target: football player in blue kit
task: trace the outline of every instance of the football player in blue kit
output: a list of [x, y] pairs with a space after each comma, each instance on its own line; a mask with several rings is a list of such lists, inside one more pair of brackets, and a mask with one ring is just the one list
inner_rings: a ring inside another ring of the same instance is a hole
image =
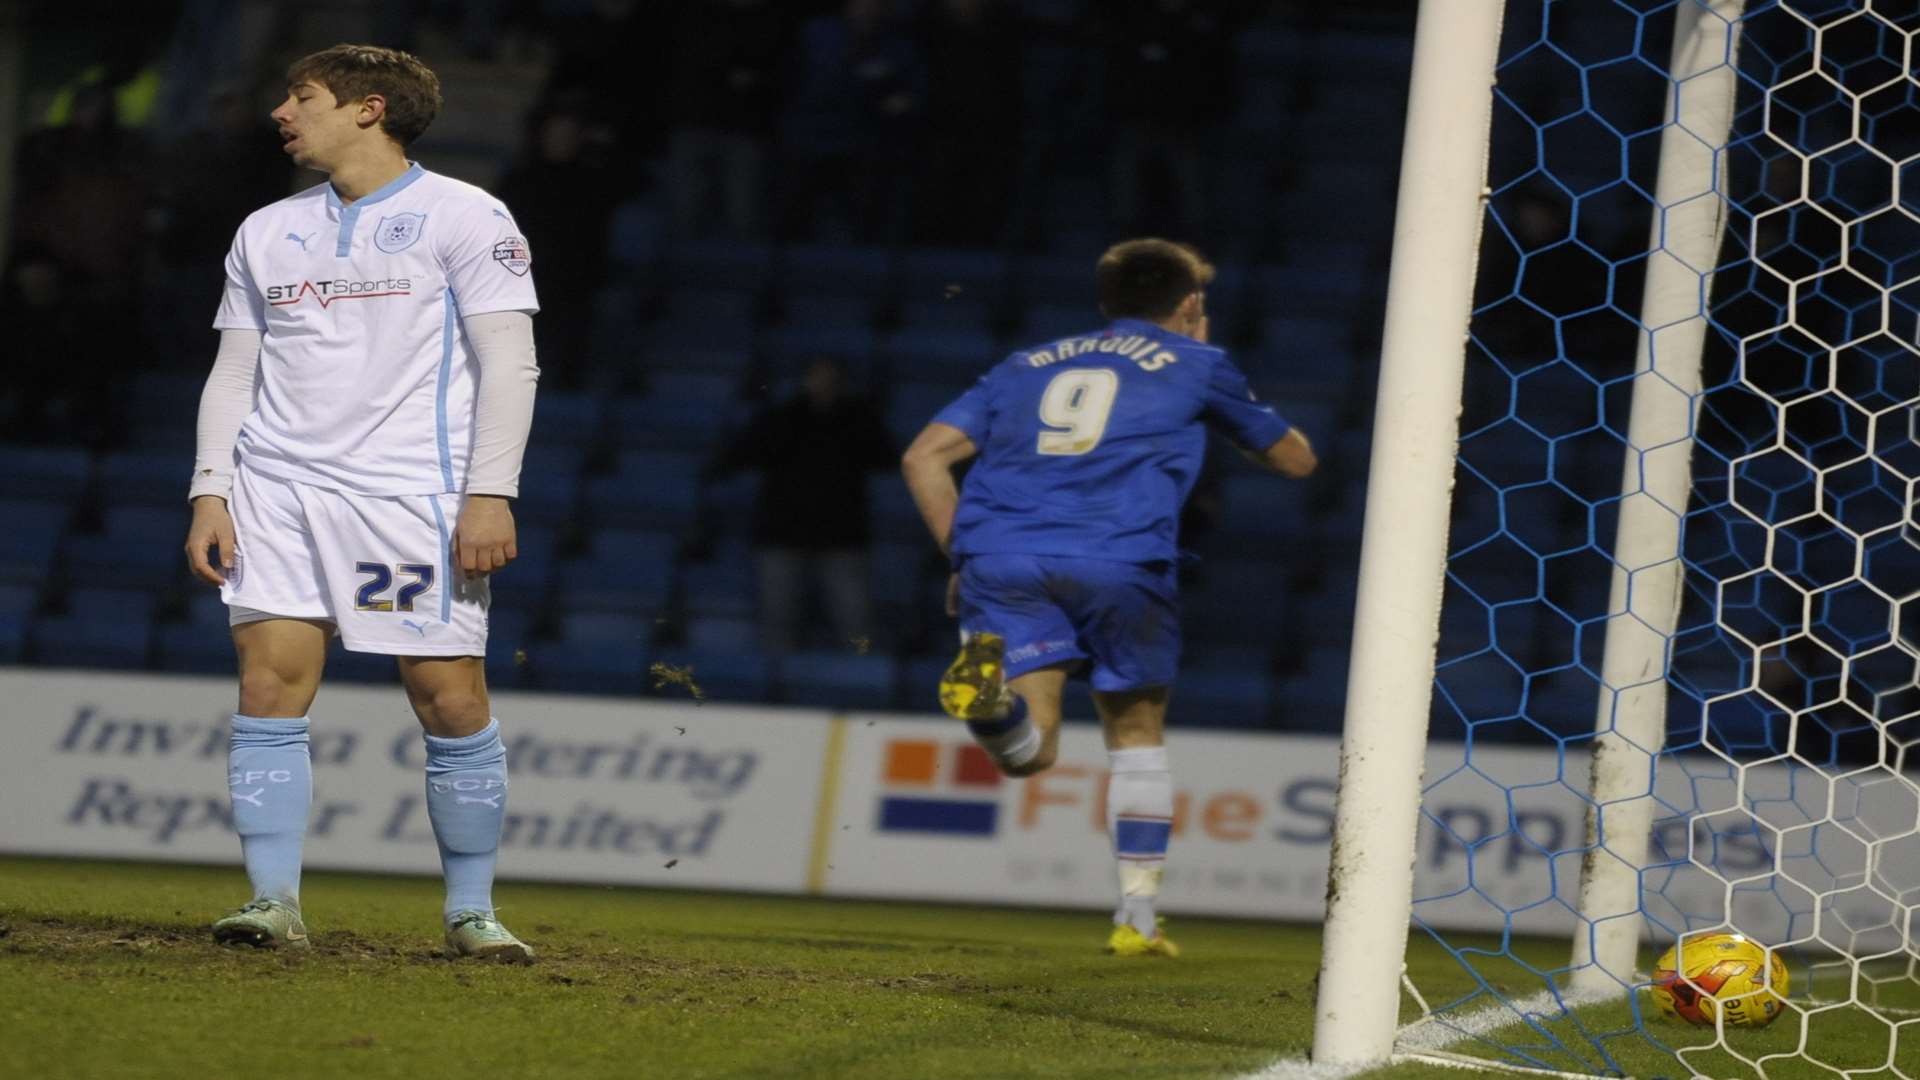
[[[1089, 678], [1112, 764], [1106, 803], [1121, 895], [1107, 949], [1115, 954], [1175, 956], [1179, 951], [1161, 931], [1155, 905], [1172, 823], [1174, 796], [1162, 731], [1180, 648], [1176, 577], [1179, 515], [1203, 464], [1208, 427], [1219, 431], [1255, 460], [1285, 477], [1304, 478], [1318, 463], [1307, 437], [1257, 399], [1225, 351], [1208, 343], [1204, 294], [1214, 270], [1192, 247], [1160, 239], [1135, 239], [1112, 246], [1096, 263], [1098, 295], [1107, 326], [1012, 353], [933, 419], [905, 452], [902, 471], [925, 522], [955, 567], [947, 604], [961, 624], [962, 649], [939, 686], [943, 709], [960, 719], [1008, 776], [1032, 776], [1055, 762], [1065, 683], [1074, 674]], [[955, 484], [953, 468], [976, 457], [962, 484]]]

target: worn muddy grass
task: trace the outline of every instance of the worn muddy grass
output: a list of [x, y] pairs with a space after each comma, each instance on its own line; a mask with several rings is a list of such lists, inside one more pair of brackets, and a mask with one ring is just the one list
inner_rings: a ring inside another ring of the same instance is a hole
[[1176, 962], [1107, 958], [1101, 915], [516, 884], [498, 890], [502, 918], [541, 952], [527, 968], [449, 962], [438, 954], [439, 883], [432, 880], [310, 873], [302, 897], [315, 947], [303, 956], [214, 947], [205, 926], [245, 885], [232, 869], [0, 859], [0, 1077], [478, 1077], [1197, 1077], [1233, 1075], [1306, 1050], [1319, 939], [1316, 929], [1182, 919], [1174, 926], [1188, 955]]

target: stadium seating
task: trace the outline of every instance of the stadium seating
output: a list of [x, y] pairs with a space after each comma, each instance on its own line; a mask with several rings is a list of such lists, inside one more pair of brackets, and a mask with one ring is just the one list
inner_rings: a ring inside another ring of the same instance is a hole
[[848, 649], [797, 652], [783, 659], [782, 698], [786, 703], [840, 709], [886, 709], [893, 703], [896, 678], [895, 666], [891, 657], [874, 654], [863, 655]]

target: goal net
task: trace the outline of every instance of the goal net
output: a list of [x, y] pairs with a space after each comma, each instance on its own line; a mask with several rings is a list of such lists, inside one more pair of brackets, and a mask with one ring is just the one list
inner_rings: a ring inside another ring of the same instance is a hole
[[[1920, 1078], [1920, 496], [1920, 1], [1871, 0], [1508, 0], [1500, 36], [1415, 860], [1410, 938], [1394, 1051], [1575, 1075]], [[1716, 931], [1744, 934], [1786, 962], [1785, 1007], [1765, 1027], [1701, 1026], [1661, 1013], [1648, 991], [1656, 958], [1680, 939]]]

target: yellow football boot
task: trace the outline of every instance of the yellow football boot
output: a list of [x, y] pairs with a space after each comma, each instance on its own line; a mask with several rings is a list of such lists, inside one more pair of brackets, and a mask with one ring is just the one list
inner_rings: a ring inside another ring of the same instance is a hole
[[1157, 927], [1155, 935], [1149, 939], [1130, 924], [1118, 924], [1113, 927], [1105, 951], [1116, 956], [1160, 956], [1172, 959], [1181, 955], [1178, 946], [1166, 937], [1163, 926]]
[[1001, 636], [985, 632], [968, 635], [955, 660], [941, 677], [938, 692], [943, 710], [953, 718], [971, 722], [996, 720], [1006, 716], [1010, 700], [1005, 681], [1004, 653], [1006, 644]]

